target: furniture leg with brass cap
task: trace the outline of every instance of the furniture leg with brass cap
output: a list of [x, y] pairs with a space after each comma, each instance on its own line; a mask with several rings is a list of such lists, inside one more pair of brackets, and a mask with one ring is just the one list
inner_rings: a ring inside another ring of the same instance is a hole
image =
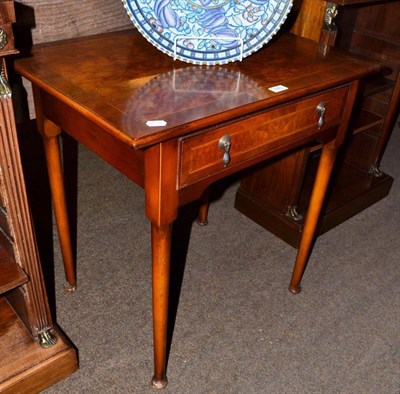
[[291, 293], [296, 294], [301, 291], [300, 283], [304, 272], [314, 238], [317, 225], [330, 177], [335, 160], [337, 150], [335, 147], [335, 141], [323, 145], [321, 157], [309, 207], [295, 263], [289, 287]]

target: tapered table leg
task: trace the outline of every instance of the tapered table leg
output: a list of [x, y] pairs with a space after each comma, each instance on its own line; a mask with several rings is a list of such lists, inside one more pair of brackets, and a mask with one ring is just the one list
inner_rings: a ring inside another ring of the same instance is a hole
[[171, 225], [166, 225], [158, 226], [152, 222], [152, 267], [153, 321], [154, 355], [154, 375], [152, 381], [152, 386], [157, 389], [163, 389], [167, 384], [166, 370], [167, 348], [168, 309], [169, 289], [170, 263]]
[[[59, 238], [65, 273], [67, 283], [64, 288], [68, 291], [74, 291], [76, 288], [76, 275], [73, 254], [68, 217], [66, 200], [64, 183], [61, 160], [61, 155], [58, 135], [46, 135], [46, 130], [43, 138], [47, 164], [53, 204]], [[45, 122], [45, 131], [47, 126]]]
[[208, 187], [203, 193], [202, 198], [201, 196], [200, 203], [199, 214], [197, 220], [197, 224], [198, 224], [202, 226], [206, 226], [208, 223], [208, 217], [210, 193], [210, 187]]
[[306, 218], [300, 242], [292, 276], [289, 287], [290, 292], [296, 294], [300, 292], [301, 288], [300, 284], [312, 246], [319, 217], [324, 200], [330, 177], [336, 157], [337, 149], [335, 146], [335, 141], [333, 141], [323, 146], [319, 165], [312, 193]]

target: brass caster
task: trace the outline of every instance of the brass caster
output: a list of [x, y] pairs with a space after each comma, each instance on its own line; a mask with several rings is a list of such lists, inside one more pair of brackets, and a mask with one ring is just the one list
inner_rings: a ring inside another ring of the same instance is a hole
[[72, 285], [68, 283], [67, 282], [64, 286], [64, 291], [68, 293], [75, 292], [76, 290], [76, 285]]
[[168, 381], [166, 377], [165, 378], [160, 380], [153, 377], [151, 383], [153, 389], [160, 390], [166, 387], [168, 383]]
[[208, 220], [202, 221], [199, 217], [196, 221], [196, 223], [200, 226], [204, 226], [208, 225]]
[[302, 289], [301, 290], [301, 286], [296, 286], [298, 287], [292, 286], [291, 287], [290, 285], [289, 290], [292, 294], [296, 294], [300, 293]]
[[295, 221], [299, 221], [303, 219], [303, 215], [298, 212], [297, 210], [297, 206], [289, 206], [287, 211], [284, 215]]
[[53, 346], [57, 343], [57, 338], [49, 331], [51, 330], [46, 330], [48, 331], [41, 332], [38, 336], [40, 346], [45, 349], [49, 348]]
[[369, 171], [369, 173], [370, 175], [377, 178], [383, 176], [383, 173], [382, 173], [377, 165], [372, 165]]

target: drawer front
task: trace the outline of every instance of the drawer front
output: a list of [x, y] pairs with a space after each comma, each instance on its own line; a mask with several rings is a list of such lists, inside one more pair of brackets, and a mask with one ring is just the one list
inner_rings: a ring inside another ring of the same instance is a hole
[[[194, 136], [182, 137], [180, 141], [179, 188], [189, 185], [200, 180], [217, 174], [279, 148], [309, 139], [310, 140], [322, 130], [340, 124], [349, 87], [342, 87], [279, 107], [241, 119], [240, 121], [221, 126], [215, 129], [208, 129]], [[318, 126], [320, 116], [316, 108], [322, 103], [325, 109], [323, 123], [319, 130]], [[221, 137], [228, 138], [230, 145], [226, 155]], [[224, 155], [229, 162], [227, 164], [223, 162]]]

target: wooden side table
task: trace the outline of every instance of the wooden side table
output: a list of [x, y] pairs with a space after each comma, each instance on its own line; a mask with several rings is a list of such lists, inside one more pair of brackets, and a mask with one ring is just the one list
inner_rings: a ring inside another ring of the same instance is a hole
[[352, 58], [334, 50], [325, 52], [315, 43], [289, 34], [282, 36], [264, 49], [240, 62], [221, 67], [206, 68], [175, 62], [152, 46], [134, 30], [120, 32], [61, 42], [36, 48], [30, 58], [19, 60], [15, 69], [33, 84], [38, 126], [44, 141], [54, 205], [67, 278], [71, 289], [77, 284], [72, 255], [58, 138], [62, 129], [143, 188], [145, 193], [145, 212], [151, 223], [154, 359], [154, 374], [152, 383], [155, 388], [163, 388], [167, 384], [166, 369], [168, 299], [172, 224], [177, 217], [179, 207], [200, 198], [203, 192], [215, 181], [317, 140], [322, 144], [322, 155], [312, 197], [313, 203], [308, 215], [290, 286], [292, 292], [300, 292], [300, 281], [313, 241], [316, 226], [337, 151], [344, 139], [360, 78], [378, 72], [380, 64]]

